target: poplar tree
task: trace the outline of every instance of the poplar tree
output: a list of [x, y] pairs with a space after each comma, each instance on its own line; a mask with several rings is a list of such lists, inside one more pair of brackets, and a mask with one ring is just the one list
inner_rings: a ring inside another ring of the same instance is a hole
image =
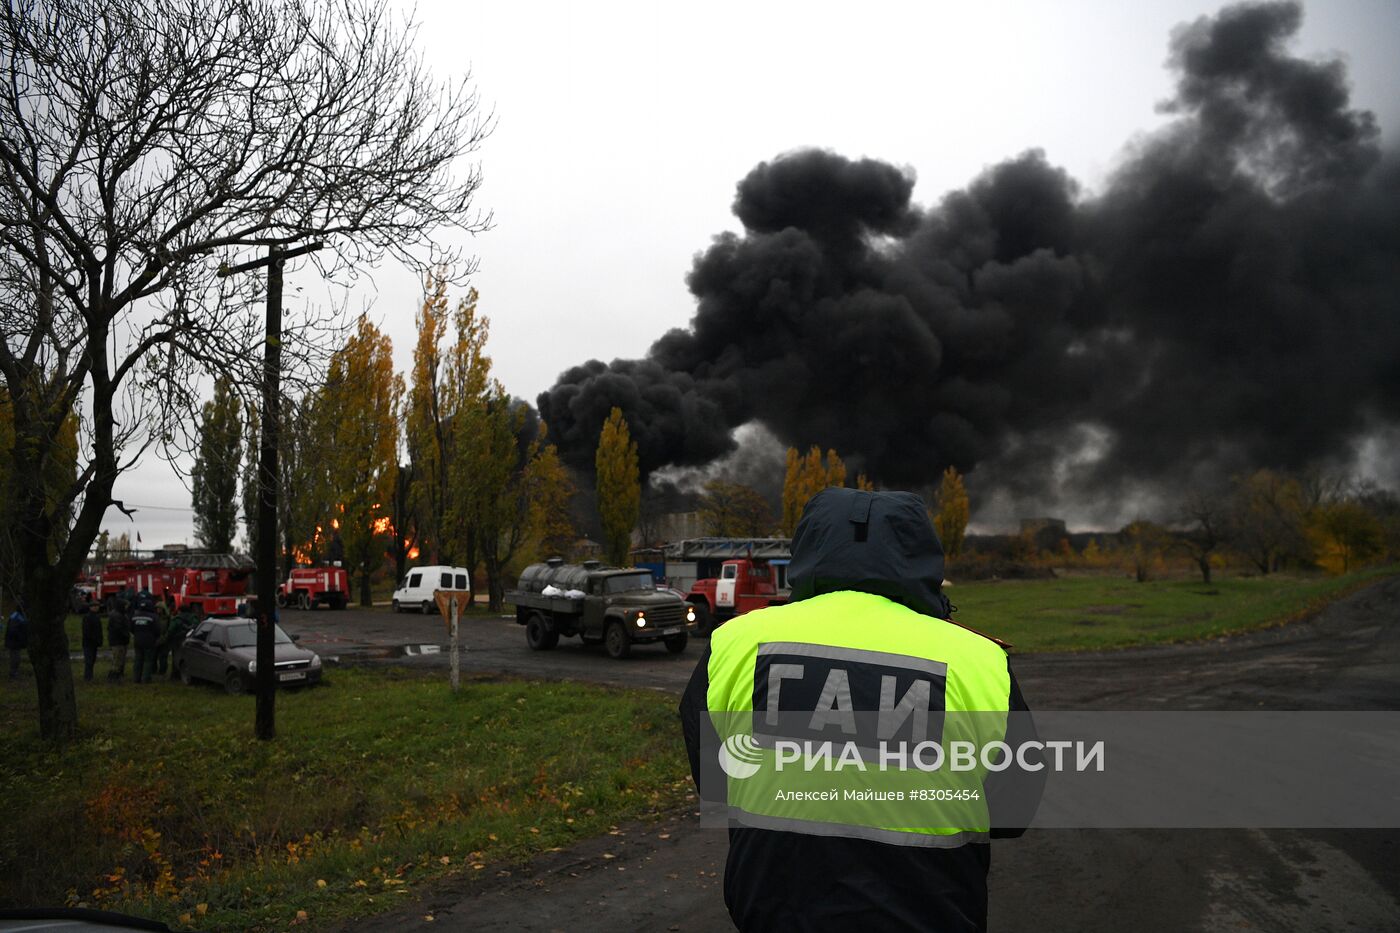
[[341, 537], [347, 568], [358, 576], [360, 606], [371, 605], [370, 577], [383, 560], [388, 537], [388, 514], [397, 468], [399, 410], [404, 389], [402, 379], [393, 372], [392, 341], [362, 314], [348, 343], [332, 357], [327, 380], [317, 399], [318, 421], [324, 425], [334, 422], [338, 430], [325, 436], [317, 453], [325, 467], [329, 492], [336, 502], [325, 522]]
[[[473, 577], [481, 559], [479, 524], [483, 500], [492, 488], [478, 468], [491, 441], [482, 433], [486, 429], [491, 396], [499, 386], [491, 376], [492, 360], [485, 350], [490, 328], [489, 317], [478, 312], [479, 293], [471, 288], [465, 298], [458, 301], [452, 313], [454, 340], [445, 357], [438, 420], [443, 436], [441, 454], [446, 480], [446, 496], [438, 523], [436, 546], [445, 562], [463, 565]], [[422, 484], [426, 482], [426, 473], [416, 478], [423, 497]], [[474, 589], [468, 603], [475, 603]]]
[[935, 529], [947, 557], [956, 558], [962, 551], [970, 515], [970, 505], [962, 477], [954, 467], [950, 466], [943, 473], [938, 494], [938, 511], [934, 519]]
[[[828, 449], [824, 458], [818, 445], [812, 445], [804, 457], [796, 448], [788, 448], [782, 500], [783, 511], [781, 528], [783, 536], [792, 537], [806, 503], [824, 488], [845, 486], [847, 471], [844, 463], [834, 450]], [[871, 488], [862, 473], [857, 479], [858, 488]]]
[[452, 562], [453, 550], [444, 540], [446, 510], [449, 499], [449, 470], [453, 412], [448, 407], [447, 363], [442, 350], [442, 339], [447, 330], [449, 311], [446, 275], [442, 269], [427, 278], [424, 300], [417, 314], [418, 340], [413, 353], [413, 364], [405, 414], [405, 436], [411, 467], [408, 491], [409, 507], [415, 518], [420, 554], [428, 555], [433, 563]]
[[628, 562], [631, 531], [636, 526], [640, 512], [640, 478], [637, 444], [631, 440], [629, 428], [620, 408], [614, 406], [602, 428], [595, 458], [597, 505], [603, 530], [605, 556], [614, 566], [626, 566]]
[[191, 473], [195, 537], [203, 547], [217, 553], [230, 553], [236, 533], [239, 507], [239, 484], [243, 453], [242, 440], [243, 425], [240, 415], [241, 404], [228, 377], [221, 377], [215, 380], [213, 398], [202, 405], [198, 449]]
[[530, 507], [531, 537], [539, 557], [566, 556], [572, 548], [576, 535], [570, 511], [570, 503], [575, 491], [573, 480], [561, 460], [554, 444], [549, 442], [547, 425], [541, 421], [537, 452], [529, 466], [526, 479], [527, 497]]

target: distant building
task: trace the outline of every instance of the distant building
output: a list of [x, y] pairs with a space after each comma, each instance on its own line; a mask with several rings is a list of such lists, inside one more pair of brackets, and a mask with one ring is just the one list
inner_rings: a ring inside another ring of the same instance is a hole
[[706, 532], [701, 511], [696, 510], [663, 513], [650, 520], [644, 520], [641, 527], [635, 530], [632, 537], [633, 545], [639, 547], [653, 546], [703, 536]]

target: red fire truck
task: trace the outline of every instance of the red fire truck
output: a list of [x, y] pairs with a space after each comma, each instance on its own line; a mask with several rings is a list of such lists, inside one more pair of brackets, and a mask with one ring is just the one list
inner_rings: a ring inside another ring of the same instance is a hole
[[95, 594], [99, 601], [110, 607], [117, 594], [125, 590], [139, 592], [144, 589], [157, 599], [168, 596], [176, 610], [188, 606], [199, 616], [232, 616], [237, 614], [239, 602], [246, 597], [252, 566], [247, 560], [230, 555], [206, 554], [190, 554], [172, 558], [132, 561], [116, 561], [107, 564], [99, 576]]
[[157, 596], [173, 586], [173, 572], [168, 562], [151, 560], [129, 560], [108, 562], [97, 577], [97, 583], [94, 591], [95, 599], [110, 609], [117, 594], [127, 589], [138, 592], [144, 588]]
[[719, 578], [700, 579], [693, 584], [685, 599], [695, 606], [697, 627], [700, 633], [706, 633], [729, 619], [753, 610], [786, 603], [789, 595], [786, 577], [788, 560], [742, 558], [723, 561]]
[[322, 604], [337, 610], [345, 609], [349, 600], [349, 582], [347, 570], [339, 566], [318, 566], [292, 569], [286, 582], [278, 588], [278, 606], [310, 609]]
[[[190, 606], [200, 617], [237, 615], [239, 602], [246, 598], [251, 569], [243, 569], [199, 567], [195, 568], [180, 568], [176, 574], [177, 587], [172, 589], [176, 609]], [[153, 590], [154, 595], [161, 595]]]

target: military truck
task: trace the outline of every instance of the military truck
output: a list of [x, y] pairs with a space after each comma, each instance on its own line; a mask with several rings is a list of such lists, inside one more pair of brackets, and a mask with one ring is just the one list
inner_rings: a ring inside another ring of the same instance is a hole
[[528, 646], [533, 650], [553, 650], [561, 636], [579, 636], [585, 644], [602, 643], [611, 658], [626, 658], [634, 645], [661, 642], [671, 654], [685, 651], [690, 626], [695, 622], [695, 609], [674, 593], [658, 591], [649, 570], [635, 568], [623, 569], [607, 567], [595, 560], [573, 565], [556, 558], [527, 566], [521, 574], [518, 588], [507, 593], [505, 601], [515, 606], [517, 623], [525, 626]]

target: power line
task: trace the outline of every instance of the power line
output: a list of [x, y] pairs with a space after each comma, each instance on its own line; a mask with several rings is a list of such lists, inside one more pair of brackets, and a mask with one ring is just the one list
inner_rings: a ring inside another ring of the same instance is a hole
[[[122, 502], [127, 509], [144, 509], [164, 511], [194, 512], [193, 508], [189, 507], [177, 507], [159, 506]], [[116, 508], [116, 504], [108, 506], [108, 508]]]

